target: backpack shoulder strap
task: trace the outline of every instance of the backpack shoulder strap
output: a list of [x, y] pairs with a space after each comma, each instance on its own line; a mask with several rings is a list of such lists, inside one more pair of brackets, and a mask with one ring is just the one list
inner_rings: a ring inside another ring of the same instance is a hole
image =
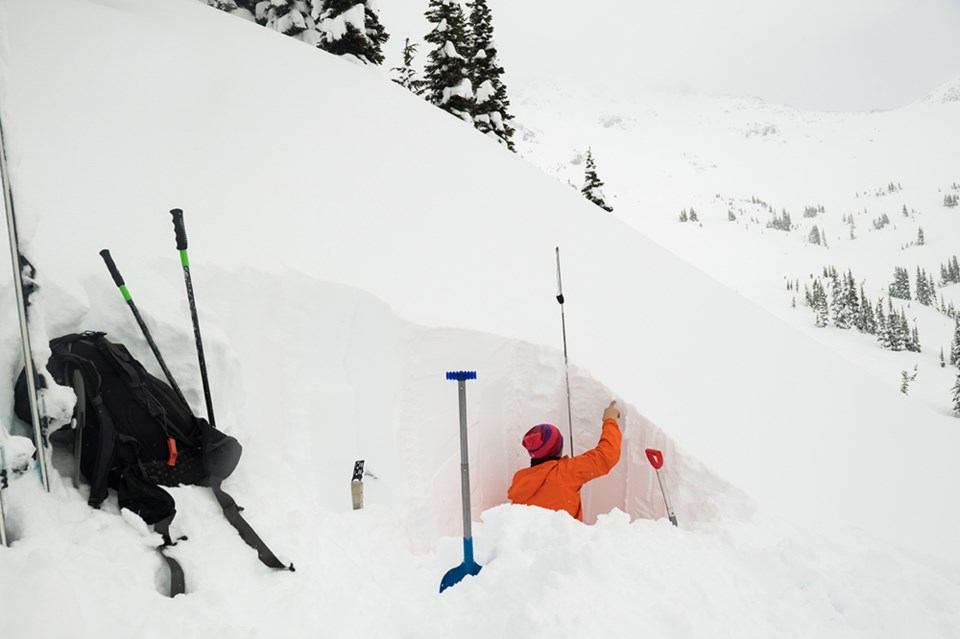
[[232, 526], [237, 530], [244, 542], [258, 552], [258, 557], [262, 563], [268, 567], [295, 571], [293, 564], [286, 565], [275, 555], [240, 514], [240, 509], [233, 498], [220, 487], [223, 479], [212, 475], [209, 479], [210, 485], [218, 502], [222, 509], [224, 515]]

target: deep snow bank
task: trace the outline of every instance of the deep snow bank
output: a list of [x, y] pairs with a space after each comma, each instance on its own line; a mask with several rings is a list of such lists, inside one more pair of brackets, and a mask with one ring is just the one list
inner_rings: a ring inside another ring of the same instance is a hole
[[[109, 245], [135, 291], [165, 296], [180, 285], [153, 272], [165, 246], [175, 260], [168, 207], [184, 208], [198, 277], [203, 263], [229, 270], [254, 261], [258, 270], [283, 275], [281, 266], [372, 293], [409, 322], [501, 335], [522, 344], [559, 343], [552, 248], [562, 246], [571, 361], [658, 425], [692, 455], [761, 502], [827, 526], [855, 524], [902, 543], [952, 555], [960, 514], [939, 492], [957, 479], [950, 452], [960, 445], [953, 421], [904, 401], [816, 342], [793, 330], [586, 202], [577, 194], [376, 74], [188, 0], [115, 0], [112, 6], [57, 0], [41, 13], [32, 2], [8, 0], [9, 75], [5, 100], [18, 201], [27, 239], [49, 285], [75, 291], [102, 269], [96, 251]], [[248, 441], [253, 457], [266, 424], [278, 419], [275, 408], [256, 410], [250, 389], [269, 385], [273, 370], [231, 360], [232, 342], [216, 362], [226, 389], [224, 422], [259, 414]], [[201, 306], [212, 307], [218, 297], [245, 308], [261, 304], [246, 292], [240, 275], [235, 282], [214, 282], [222, 290], [200, 289]], [[411, 411], [427, 422], [441, 418], [433, 397], [456, 400], [450, 388], [444, 384]], [[907, 423], [912, 453], [926, 463], [900, 473]], [[205, 322], [211, 341], [227, 333], [232, 314]], [[294, 290], [264, 323], [306, 300]], [[472, 414], [502, 416], [485, 396]], [[310, 343], [313, 331], [281, 336], [295, 344]], [[433, 473], [448, 458], [440, 453], [420, 470]], [[311, 412], [280, 417], [288, 423], [300, 416], [309, 434]], [[910, 507], [927, 514], [924, 521], [900, 515]], [[578, 397], [578, 420], [594, 418]], [[477, 443], [505, 451], [508, 443]], [[531, 390], [550, 383], [538, 377]], [[536, 399], [524, 392], [520, 405]]]

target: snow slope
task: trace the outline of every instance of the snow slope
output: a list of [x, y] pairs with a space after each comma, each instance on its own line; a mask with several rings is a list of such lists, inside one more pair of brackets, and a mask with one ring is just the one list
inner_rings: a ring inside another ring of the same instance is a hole
[[[67, 479], [43, 496], [31, 475], [20, 477], [6, 493], [13, 547], [0, 550], [0, 625], [12, 634], [97, 636], [109, 631], [159, 637], [171, 615], [181, 619], [184, 636], [343, 636], [361, 631], [393, 636], [581, 635], [593, 631], [634, 636], [639, 626], [653, 636], [751, 635], [902, 636], [907, 618], [918, 637], [955, 633], [960, 626], [955, 548], [960, 517], [944, 493], [955, 481], [956, 420], [896, 394], [836, 353], [584, 201], [568, 188], [378, 75], [189, 0], [54, 0], [42, 9], [27, 0], [5, 0], [3, 106], [22, 240], [42, 274], [46, 334], [98, 327], [129, 345], [147, 366], [154, 365], [96, 253], [110, 248], [174, 373], [197, 409], [203, 404], [167, 209], [184, 208], [219, 425], [244, 443], [245, 457], [229, 484], [258, 533], [299, 567], [295, 574], [274, 574], [259, 566], [199, 488], [179, 488], [176, 530], [191, 539], [171, 551], [188, 569], [188, 596], [167, 602], [157, 593], [155, 540], [111, 512], [92, 513]], [[585, 491], [591, 528], [544, 511], [503, 505], [510, 476], [525, 463], [518, 438], [534, 422], [564, 422], [563, 365], [554, 286], [554, 246], [562, 247], [576, 450], [593, 445], [601, 410], [613, 395], [626, 407], [624, 455], [616, 471]], [[438, 598], [439, 577], [460, 560], [456, 396], [443, 372], [455, 369], [478, 370], [468, 389], [476, 547], [484, 573]], [[665, 523], [656, 478], [642, 454], [646, 446], [663, 448], [681, 530]], [[0, 292], [10, 319], [0, 323], [3, 370], [16, 375], [18, 342], [8, 275]], [[354, 458], [368, 459], [368, 509], [350, 512], [346, 485]], [[64, 605], [60, 615], [37, 620], [33, 591]], [[0, 387], [1, 420], [16, 433], [9, 385]], [[904, 446], [924, 465], [904, 464]]]

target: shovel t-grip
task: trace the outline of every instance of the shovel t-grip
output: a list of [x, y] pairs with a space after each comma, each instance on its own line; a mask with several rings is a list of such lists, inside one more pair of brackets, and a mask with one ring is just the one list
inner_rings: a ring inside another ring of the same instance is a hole
[[654, 468], [658, 470], [663, 467], [663, 459], [661, 451], [654, 449], [649, 448], [644, 451], [649, 461]]

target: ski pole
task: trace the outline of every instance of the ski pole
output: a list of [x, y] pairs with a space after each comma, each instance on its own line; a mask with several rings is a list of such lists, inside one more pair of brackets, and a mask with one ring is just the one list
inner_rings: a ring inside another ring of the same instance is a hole
[[663, 460], [662, 451], [649, 448], [645, 450], [647, 458], [656, 471], [667, 511], [669, 519], [674, 526], [678, 526], [678, 524], [672, 504], [668, 494], [662, 472]]
[[8, 542], [5, 525], [4, 513], [3, 492], [7, 487], [7, 473], [4, 450], [4, 446], [0, 445], [0, 546], [7, 546]]
[[476, 379], [476, 371], [446, 372], [446, 380], [458, 380], [459, 402], [461, 469], [461, 484], [463, 515], [463, 533], [464, 561], [459, 565], [451, 569], [443, 576], [440, 587], [440, 592], [460, 582], [464, 577], [477, 575], [481, 571], [481, 566], [474, 562], [472, 532], [467, 432], [465, 380]]
[[188, 243], [183, 218], [183, 213], [181, 209], [173, 209], [169, 212], [172, 214], [175, 231], [177, 247], [180, 253], [181, 261], [193, 325], [204, 392], [208, 418], [210, 425], [215, 427], [215, 421], [213, 407], [204, 354], [199, 322], [190, 272], [188, 255], [187, 251]]
[[169, 383], [184, 406], [189, 405], [164, 360], [125, 284], [124, 280], [117, 268], [108, 249], [102, 249], [100, 253], [115, 283], [131, 311], [146, 340]]
[[564, 357], [566, 385], [566, 394], [568, 413], [568, 425], [569, 429], [571, 457], [575, 455], [573, 443], [572, 418], [569, 375], [569, 369], [567, 349], [567, 343], [565, 327], [564, 298], [562, 288], [559, 247], [556, 247], [557, 279], [558, 292], [556, 298], [560, 305], [561, 311]]
[[7, 166], [6, 151], [4, 145], [2, 123], [0, 123], [0, 175], [4, 188], [4, 199], [14, 279], [14, 287], [17, 302], [24, 362], [24, 371], [27, 387], [34, 438], [37, 449], [38, 466], [42, 485], [45, 491], [49, 492], [49, 484], [46, 461], [46, 420], [41, 420], [38, 391], [39, 382], [32, 356], [22, 271], [30, 266], [20, 251], [14, 209], [12, 190]]

